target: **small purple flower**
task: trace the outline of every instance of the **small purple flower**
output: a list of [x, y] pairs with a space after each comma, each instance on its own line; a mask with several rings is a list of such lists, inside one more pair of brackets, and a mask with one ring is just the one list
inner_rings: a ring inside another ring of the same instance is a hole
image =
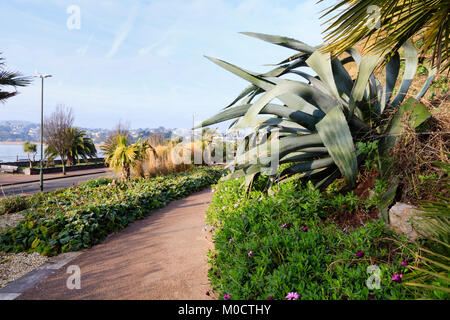
[[217, 279], [220, 279], [222, 277], [219, 275], [217, 275]]
[[222, 224], [222, 220], [219, 220], [218, 223], [221, 224]]
[[357, 258], [362, 258], [364, 255], [364, 251], [362, 250], [359, 251], [355, 253], [357, 254], [355, 254]]
[[233, 243], [234, 239], [233, 237], [229, 239], [229, 242], [230, 244]]
[[217, 275], [217, 272], [212, 273], [215, 275]]
[[245, 214], [243, 214], [242, 217], [244, 219], [248, 216]]
[[409, 265], [408, 261], [406, 260], [404, 260], [401, 262], [402, 266], [406, 266], [405, 267]]
[[308, 229], [305, 225], [302, 229], [303, 232], [307, 232], [308, 230]]
[[290, 292], [285, 298], [288, 300], [295, 300], [299, 298], [299, 294], [296, 292]]
[[281, 226], [281, 230], [282, 230], [287, 227], [287, 224], [286, 223]]
[[269, 300], [274, 300], [274, 297], [272, 296], [270, 296], [266, 299]]
[[369, 294], [368, 297], [370, 299], [375, 299], [375, 295], [373, 294]]
[[343, 295], [341, 298], [341, 300], [346, 300], [349, 298], [347, 296]]
[[229, 300], [231, 297], [231, 293], [228, 293], [224, 295], [223, 298], [225, 300]]
[[393, 281], [399, 283], [401, 282], [403, 274], [402, 276], [401, 272], [400, 274], [394, 274], [391, 279]]
[[253, 254], [253, 250], [250, 250], [248, 254], [248, 257], [251, 258], [252, 258]]
[[210, 268], [209, 271], [213, 271], [213, 268]]
[[210, 296], [210, 292], [208, 291], [206, 291], [206, 295], [209, 296]]

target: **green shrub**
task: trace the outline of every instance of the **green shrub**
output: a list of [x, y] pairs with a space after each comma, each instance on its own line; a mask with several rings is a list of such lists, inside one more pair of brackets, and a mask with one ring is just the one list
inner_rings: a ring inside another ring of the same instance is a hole
[[[239, 187], [242, 181], [231, 180], [219, 183], [216, 187], [212, 204], [207, 214], [207, 221], [212, 224], [215, 249], [209, 256], [211, 267], [209, 274], [211, 284], [220, 297], [228, 293], [232, 299], [284, 299], [289, 292], [298, 292], [301, 299], [403, 299], [414, 298], [413, 291], [391, 280], [393, 274], [407, 273], [407, 267], [402, 265], [402, 261], [408, 261], [411, 265], [415, 263], [410, 250], [415, 245], [406, 243], [406, 239], [398, 237], [387, 230], [381, 220], [367, 222], [365, 226], [343, 231], [329, 218], [330, 214], [339, 211], [341, 215], [356, 208], [363, 209], [367, 204], [350, 193], [344, 196], [324, 196], [310, 185], [301, 187], [292, 181], [274, 188], [274, 195], [270, 196], [258, 191], [250, 191], [247, 198]], [[381, 289], [369, 290], [365, 283], [371, 275], [366, 269], [371, 265], [377, 265], [381, 271]]]
[[0, 236], [0, 250], [8, 252], [34, 251], [49, 255], [88, 248], [104, 239], [108, 235], [124, 228], [131, 222], [147, 216], [151, 211], [163, 207], [172, 200], [182, 198], [217, 182], [222, 173], [222, 169], [212, 168], [198, 168], [189, 172], [154, 178], [149, 180], [139, 179], [109, 185], [98, 183], [85, 184], [75, 188], [71, 188], [44, 196], [40, 204], [31, 209], [25, 211], [25, 219], [16, 226], [4, 231]]
[[14, 213], [22, 211], [28, 208], [29, 206], [28, 202], [27, 201], [24, 197], [18, 196], [13, 196], [11, 197], [7, 197], [1, 200], [0, 203], [0, 215]]
[[92, 180], [88, 181], [81, 185], [88, 187], [98, 187], [104, 185], [106, 185], [112, 182], [112, 179], [108, 178], [98, 178], [100, 179]]

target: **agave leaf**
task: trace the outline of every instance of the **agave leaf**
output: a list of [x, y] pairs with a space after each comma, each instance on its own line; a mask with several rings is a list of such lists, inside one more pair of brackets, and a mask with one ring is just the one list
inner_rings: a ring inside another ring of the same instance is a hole
[[337, 100], [341, 99], [340, 98], [335, 82], [331, 64], [331, 53], [324, 54], [317, 50], [306, 60], [307, 65], [313, 69], [318, 75], [320, 79], [327, 87], [330, 94]]
[[319, 189], [323, 189], [327, 187], [335, 180], [341, 176], [341, 173], [339, 169], [335, 169], [331, 174], [324, 178], [320, 181], [315, 184], [315, 188]]
[[242, 99], [251, 93], [258, 89], [258, 87], [252, 84], [243, 90], [238, 96], [238, 97], [233, 100], [230, 104], [223, 108], [224, 109], [226, 109], [232, 106], [240, 100]]
[[269, 35], [260, 33], [246, 32], [240, 32], [242, 34], [260, 39], [264, 41], [279, 45], [284, 47], [299, 51], [303, 53], [307, 53], [311, 54], [317, 49], [299, 41], [291, 38], [279, 36]]
[[402, 120], [404, 116], [407, 112], [411, 114], [409, 121], [410, 128], [416, 128], [430, 117], [431, 115], [427, 109], [424, 105], [413, 98], [409, 98], [408, 100], [404, 102], [396, 113], [395, 113], [388, 126], [383, 140], [380, 145], [380, 149], [381, 155], [388, 149], [394, 146], [396, 142], [397, 138], [402, 132], [403, 124]]
[[362, 101], [366, 87], [370, 77], [371, 77], [374, 70], [378, 64], [380, 60], [381, 55], [374, 55], [368, 54], [363, 56], [361, 62], [359, 66], [359, 70], [358, 75], [353, 87], [350, 99], [349, 106], [349, 116], [353, 115], [355, 107], [358, 102]]
[[356, 153], [350, 129], [343, 113], [341, 109], [336, 107], [325, 116], [316, 126], [318, 132], [324, 144], [335, 163], [338, 167], [348, 186], [353, 187], [355, 186], [357, 171], [358, 171]]
[[350, 97], [352, 88], [353, 86], [353, 81], [347, 71], [343, 66], [343, 65], [339, 59], [332, 59], [331, 62], [333, 75], [334, 77], [334, 81], [341, 96], [344, 94], [348, 97]]
[[[221, 60], [209, 57], [205, 57], [207, 58], [225, 69], [244, 79], [257, 86], [265, 91], [269, 91], [275, 87], [275, 84], [263, 78], [257, 76], [236, 66]], [[282, 94], [278, 96], [279, 99], [290, 107], [294, 109], [300, 110], [320, 118], [323, 116], [323, 112], [321, 110], [314, 107], [309, 103], [297, 95], [288, 93], [286, 94]], [[284, 82], [285, 80], [275, 78]], [[261, 109], [265, 106], [263, 105], [259, 108]]]
[[[262, 114], [270, 114], [288, 119], [295, 122], [311, 131], [315, 129], [315, 124], [318, 122], [316, 118], [306, 113], [276, 104], [268, 104], [259, 112]], [[224, 110], [218, 114], [204, 121], [193, 129], [197, 129], [202, 127], [206, 127], [215, 124], [244, 116], [249, 109], [253, 105], [249, 104], [229, 108]]]
[[437, 68], [436, 67], [432, 68], [428, 65], [430, 64], [426, 64], [427, 71], [428, 69], [429, 71], [428, 76], [426, 81], [422, 88], [416, 97], [416, 99], [420, 99], [424, 96], [428, 89], [434, 79], [437, 72]]
[[[283, 101], [283, 98], [287, 96], [287, 94], [298, 98], [304, 101], [303, 98], [308, 102], [320, 109], [313, 110], [305, 108], [308, 106], [301, 106], [306, 109], [301, 110], [301, 111], [318, 115], [316, 111], [320, 111], [322, 115], [336, 106], [338, 102], [320, 91], [302, 82], [288, 80], [284, 80], [273, 88], [262, 95], [250, 108], [238, 126], [240, 128], [245, 128], [249, 127], [261, 110], [273, 99], [278, 98]], [[292, 106], [289, 103], [285, 103], [294, 110], [296, 105]]]
[[397, 80], [400, 68], [400, 57], [397, 51], [392, 58], [387, 62], [386, 67], [386, 83], [381, 100], [381, 112], [383, 112], [387, 104], [390, 99]]
[[291, 152], [296, 151], [300, 151], [303, 149], [311, 147], [323, 147], [322, 140], [318, 134], [305, 134], [307, 135], [296, 136], [280, 137], [277, 142], [274, 143], [275, 150], [271, 150], [271, 145], [272, 141], [267, 141], [262, 144], [255, 147], [246, 152], [237, 155], [234, 162], [236, 164], [243, 165], [247, 163], [251, 163], [253, 161], [257, 161], [259, 156], [265, 156], [265, 158], [262, 158], [262, 163], [266, 163], [270, 161], [270, 156], [266, 153], [273, 153], [273, 156], [278, 156], [278, 160], [282, 158]]
[[390, 104], [390, 108], [394, 108], [400, 104], [404, 99], [407, 93], [415, 75], [417, 68], [417, 59], [418, 55], [413, 43], [409, 40], [402, 46], [404, 51], [405, 57], [405, 70], [403, 76], [402, 82], [398, 93]]
[[215, 63], [223, 68], [248, 81], [254, 85], [266, 91], [271, 89], [274, 85], [274, 84], [268, 81], [256, 76], [251, 73], [225, 61], [218, 59], [206, 56], [205, 55], [206, 58]]
[[296, 174], [299, 173], [318, 169], [323, 168], [329, 167], [334, 165], [334, 161], [331, 157], [327, 157], [327, 158], [320, 159], [302, 162], [299, 163], [291, 166], [282, 171], [281, 175], [280, 176]]

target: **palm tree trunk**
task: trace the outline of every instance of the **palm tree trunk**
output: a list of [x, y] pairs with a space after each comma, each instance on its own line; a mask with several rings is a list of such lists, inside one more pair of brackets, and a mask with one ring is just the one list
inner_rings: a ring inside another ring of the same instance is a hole
[[33, 165], [31, 159], [30, 160], [30, 155], [31, 154], [27, 153], [28, 161], [29, 161], [29, 165], [30, 169], [31, 169]]

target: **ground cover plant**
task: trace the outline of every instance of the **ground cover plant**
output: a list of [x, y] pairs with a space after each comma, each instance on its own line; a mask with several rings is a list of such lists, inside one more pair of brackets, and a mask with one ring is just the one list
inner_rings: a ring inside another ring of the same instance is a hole
[[[266, 182], [259, 179], [247, 197], [240, 186], [243, 179], [237, 180], [221, 181], [214, 189], [214, 197], [207, 215], [208, 222], [213, 226], [213, 239], [216, 247], [209, 257], [211, 267], [209, 275], [213, 289], [219, 299], [389, 299], [442, 298], [443, 293], [423, 292], [415, 287], [402, 285], [402, 277], [409, 274], [413, 267], [420, 266], [417, 244], [407, 242], [405, 238], [392, 233], [376, 215], [344, 231], [334, 218], [357, 211], [369, 212], [376, 206], [378, 193], [384, 188], [379, 187], [374, 196], [364, 200], [357, 197], [353, 192], [342, 194], [335, 191], [333, 185], [321, 193], [310, 184], [304, 185], [291, 181], [274, 187], [272, 197], [258, 190], [258, 185], [263, 186]], [[369, 289], [366, 284], [367, 280], [375, 281], [376, 271], [367, 270], [370, 265], [376, 265], [380, 271], [380, 289]]]
[[216, 168], [203, 167], [194, 169], [188, 172], [149, 179], [137, 179], [126, 181], [113, 181], [109, 179], [101, 179], [88, 182], [78, 187], [68, 189], [54, 193], [50, 197], [45, 194], [40, 195], [40, 201], [33, 202], [32, 206], [24, 211], [25, 219], [15, 226], [4, 231], [0, 236], [0, 250], [7, 252], [38, 252], [45, 255], [51, 255], [88, 248], [104, 239], [107, 235], [125, 228], [129, 223], [146, 216], [152, 211], [162, 207], [173, 200], [181, 198], [217, 182], [222, 173], [222, 169]]

